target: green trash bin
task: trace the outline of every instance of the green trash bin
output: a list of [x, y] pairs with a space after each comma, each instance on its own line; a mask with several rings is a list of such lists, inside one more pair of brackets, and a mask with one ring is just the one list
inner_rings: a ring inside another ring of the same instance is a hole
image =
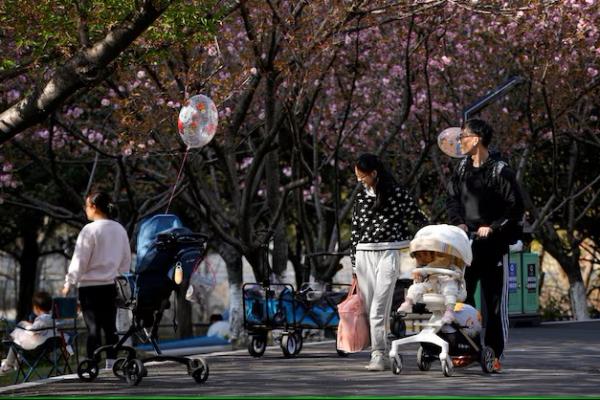
[[522, 275], [523, 279], [522, 283], [523, 289], [523, 314], [528, 315], [536, 314], [539, 319], [539, 280], [540, 276], [539, 255], [535, 253], [522, 253], [522, 265], [523, 273]]
[[522, 261], [521, 252], [511, 253], [509, 255], [507, 272], [508, 276], [508, 310], [509, 316], [512, 314], [521, 314], [523, 311], [523, 302], [522, 281], [521, 277], [522, 275]]

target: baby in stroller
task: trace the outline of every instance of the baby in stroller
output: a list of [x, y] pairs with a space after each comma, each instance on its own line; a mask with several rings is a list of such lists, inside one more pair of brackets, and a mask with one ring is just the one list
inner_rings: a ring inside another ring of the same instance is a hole
[[422, 302], [432, 315], [428, 321], [420, 326], [424, 327], [418, 334], [393, 341], [389, 355], [392, 362], [392, 372], [397, 375], [402, 371], [403, 365], [399, 347], [409, 343], [420, 343], [417, 353], [417, 366], [421, 371], [429, 370], [433, 360], [439, 358], [444, 376], [452, 376], [455, 367], [465, 366], [474, 361], [479, 361], [484, 372], [489, 373], [493, 370], [494, 351], [489, 347], [482, 345], [480, 317], [478, 311], [469, 305], [460, 303], [466, 296], [463, 277], [464, 268], [472, 262], [472, 253], [469, 239], [464, 231], [457, 227], [448, 225], [430, 225], [419, 230], [410, 244], [410, 255], [415, 257], [419, 265], [416, 282], [409, 288], [405, 301], [399, 308], [399, 312], [413, 312], [413, 305]]
[[[158, 342], [158, 329], [164, 311], [170, 307], [169, 297], [183, 280], [189, 279], [194, 269], [204, 257], [206, 236], [201, 234], [195, 233], [184, 227], [176, 216], [169, 214], [157, 215], [142, 223], [138, 237], [138, 257], [135, 274], [116, 277], [117, 295], [117, 306], [131, 310], [133, 315], [132, 324], [115, 345], [102, 346], [95, 351], [92, 359], [83, 360], [78, 366], [78, 377], [85, 381], [93, 381], [98, 375], [98, 365], [100, 354], [112, 348], [118, 352], [126, 352], [128, 356], [118, 358], [113, 365], [114, 375], [132, 385], [137, 385], [147, 373], [144, 364], [153, 361], [173, 361], [186, 365], [189, 373], [197, 383], [203, 383], [208, 378], [209, 370], [205, 361], [200, 358], [195, 359], [162, 355]], [[133, 334], [152, 345], [156, 355], [139, 360], [136, 356], [136, 349], [124, 344]]]
[[[398, 313], [410, 313], [416, 303], [422, 303], [423, 294], [427, 292], [438, 292], [444, 295], [446, 308], [442, 320], [442, 324], [449, 324], [455, 319], [454, 308], [458, 300], [462, 302], [466, 297], [466, 289], [464, 279], [464, 267], [471, 262], [472, 256], [466, 235], [463, 230], [455, 226], [447, 225], [431, 225], [419, 230], [410, 244], [410, 253], [416, 260], [419, 268], [414, 269], [412, 275], [414, 282], [408, 289], [404, 301], [398, 309]], [[449, 273], [439, 274], [428, 274], [422, 267], [447, 269]], [[463, 244], [463, 251], [457, 250]], [[454, 242], [454, 246], [450, 245]]]

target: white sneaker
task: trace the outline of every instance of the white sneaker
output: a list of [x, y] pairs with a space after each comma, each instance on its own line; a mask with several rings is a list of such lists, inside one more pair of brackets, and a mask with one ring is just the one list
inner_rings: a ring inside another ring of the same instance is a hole
[[112, 370], [113, 366], [115, 362], [115, 359], [106, 359], [105, 369], [110, 370]]
[[373, 354], [369, 363], [365, 368], [370, 371], [382, 371], [389, 370], [390, 368], [390, 361], [389, 357], [387, 357], [381, 354]]

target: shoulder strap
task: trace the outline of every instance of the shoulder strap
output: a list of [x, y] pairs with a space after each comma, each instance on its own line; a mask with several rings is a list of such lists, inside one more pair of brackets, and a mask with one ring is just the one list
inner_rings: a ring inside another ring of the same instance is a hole
[[[500, 176], [502, 169], [509, 165], [505, 161], [501, 160], [497, 160], [494, 164], [492, 171], [492, 179], [495, 183], [499, 183], [498, 179]], [[458, 168], [458, 175], [459, 179], [463, 178], [465, 174], [467, 166], [467, 162], [468, 158], [466, 157], [460, 161]]]
[[460, 162], [458, 168], [458, 175], [459, 179], [462, 179], [464, 176], [466, 170], [468, 159], [468, 157], [464, 157]]
[[500, 160], [495, 163], [495, 164], [492, 171], [492, 178], [496, 184], [497, 182], [498, 184], [498, 179], [500, 175], [503, 168], [508, 165], [505, 161]]

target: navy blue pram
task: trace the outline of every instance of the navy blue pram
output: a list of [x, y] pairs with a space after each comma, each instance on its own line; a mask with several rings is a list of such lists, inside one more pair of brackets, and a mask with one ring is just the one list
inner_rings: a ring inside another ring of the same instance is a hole
[[[206, 236], [185, 228], [177, 216], [170, 214], [163, 214], [154, 216], [141, 223], [137, 244], [137, 260], [134, 274], [116, 277], [117, 297], [117, 307], [132, 310], [133, 318], [131, 326], [123, 335], [117, 344], [102, 346], [95, 351], [93, 359], [83, 360], [78, 367], [78, 376], [85, 381], [93, 381], [98, 375], [98, 365], [101, 353], [110, 350], [127, 353], [126, 357], [116, 359], [112, 370], [114, 375], [132, 385], [137, 385], [147, 373], [144, 364], [151, 361], [174, 361], [186, 365], [188, 372], [197, 383], [204, 383], [208, 377], [209, 371], [207, 363], [201, 358], [174, 357], [162, 355], [157, 343], [159, 325], [164, 311], [170, 307], [169, 297], [178, 286], [176, 275], [183, 281], [189, 280], [194, 269], [201, 261], [205, 252]], [[152, 345], [155, 355], [144, 359], [137, 359], [135, 349], [123, 343], [135, 334]]]

